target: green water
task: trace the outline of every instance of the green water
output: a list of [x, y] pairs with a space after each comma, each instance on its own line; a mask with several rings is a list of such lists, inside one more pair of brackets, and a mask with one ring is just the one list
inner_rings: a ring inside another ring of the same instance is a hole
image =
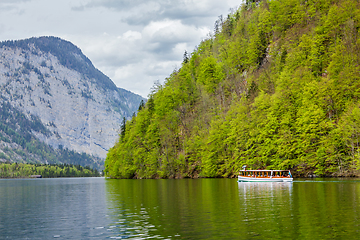
[[107, 199], [114, 211], [113, 222], [119, 222], [130, 217], [132, 223], [131, 228], [136, 229], [147, 237], [162, 237], [174, 239], [332, 239], [360, 239], [360, 180], [350, 180], [324, 179], [296, 181], [292, 183], [238, 183], [233, 179], [185, 179], [183, 180], [109, 180], [106, 184]]
[[0, 239], [175, 239], [360, 239], [360, 179], [334, 179], [298, 180], [292, 183], [239, 183], [234, 179], [192, 179], [170, 180], [107, 180], [103, 178], [75, 178], [71, 179], [42, 179], [0, 180]]

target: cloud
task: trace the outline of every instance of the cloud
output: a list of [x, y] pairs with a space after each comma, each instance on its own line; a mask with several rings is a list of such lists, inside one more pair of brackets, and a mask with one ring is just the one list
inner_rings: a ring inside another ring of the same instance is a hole
[[31, 2], [33, 0], [1, 0], [0, 3], [0, 11], [2, 12], [11, 11], [15, 11], [13, 10], [20, 12], [18, 13], [23, 13], [23, 10], [20, 10], [20, 4], [23, 3], [27, 2]]
[[80, 46], [84, 53], [94, 62], [101, 66], [117, 67], [138, 62], [138, 59], [142, 57], [143, 55], [141, 46], [143, 42], [142, 35], [140, 32], [132, 31], [128, 31], [119, 36], [114, 35], [105, 33], [101, 35], [88, 37], [89, 38], [81, 38], [74, 35], [66, 36], [67, 39], [72, 39], [77, 43], [76, 45]]
[[147, 43], [145, 46], [144, 50], [152, 52], [152, 54], [161, 56], [162, 59], [171, 60], [179, 59], [179, 57], [183, 55], [177, 55], [180, 46], [186, 47], [182, 51], [182, 53], [189, 48], [194, 48], [194, 44], [200, 42], [201, 38], [205, 36], [209, 32], [209, 28], [203, 27], [199, 28], [199, 27], [187, 25], [183, 24], [180, 20], [172, 20], [166, 19], [162, 21], [150, 22], [142, 31], [144, 39], [146, 39]]
[[93, 8], [97, 8], [101, 7], [110, 9], [115, 11], [126, 12], [136, 9], [151, 9], [160, 5], [165, 0], [160, 0], [156, 1], [152, 0], [148, 1], [142, 0], [91, 0], [90, 2], [76, 6], [72, 7], [72, 10], [79, 11], [85, 11], [86, 9]]
[[85, 13], [89, 11], [109, 11], [117, 14], [119, 23], [130, 28], [119, 35], [113, 32], [90, 38], [87, 43], [82, 42], [77, 45], [83, 46], [84, 51], [95, 64], [119, 86], [145, 96], [149, 93], [154, 81], [163, 82], [175, 68], [181, 66], [184, 51], [190, 52], [212, 31], [213, 23], [222, 12], [217, 12], [231, 1], [238, 2], [234, 0], [225, 0], [221, 2], [214, 0], [182, 0], [178, 1], [164, 0], [136, 0], [130, 1], [108, 0], [90, 0], [86, 3], [78, 5], [71, 9]]
[[116, 85], [126, 89], [130, 90], [135, 93], [139, 94], [145, 97], [149, 94], [152, 87], [156, 81], [163, 81], [168, 75], [169, 68], [174, 70], [175, 62], [158, 62], [154, 61], [150, 58], [144, 58], [139, 60], [139, 62], [118, 67], [106, 67], [102, 70], [105, 72], [110, 76], [111, 76]]
[[1, 0], [0, 5], [9, 4], [9, 3], [12, 4], [16, 4], [25, 2], [29, 2], [33, 0]]
[[[180, 60], [184, 51], [192, 50], [195, 46], [210, 30], [206, 28], [199, 28], [182, 24], [180, 20], [162, 20], [164, 21], [152, 22], [140, 31], [129, 30], [118, 36], [111, 34], [103, 34], [99, 36], [86, 38], [86, 40], [77, 39], [76, 42], [93, 61], [102, 66], [121, 66], [135, 63], [140, 61], [145, 58], [151, 59], [151, 61], [169, 61]], [[70, 39], [74, 39], [76, 36], [66, 36]]]
[[155, 81], [163, 82], [176, 67], [180, 67], [185, 49], [189, 54], [212, 30], [215, 22], [220, 14], [228, 14], [230, 7], [236, 8], [241, 2], [241, 0], [142, 0], [24, 0], [0, 0], [0, 40], [21, 39], [46, 35], [60, 37], [73, 43], [80, 48], [87, 57], [93, 62], [94, 66], [107, 75], [120, 87], [142, 95], [147, 96]]
[[[86, 8], [95, 7], [99, 7], [99, 6], [108, 8], [112, 9], [121, 10], [125, 9], [134, 8], [142, 4], [144, 4], [147, 2], [155, 2], [157, 1], [149, 0], [151, 1], [141, 0], [97, 0], [93, 0], [88, 3], [82, 6]], [[161, 0], [157, 2], [165, 2], [163, 1], [165, 0]]]
[[96, 37], [78, 38], [75, 36], [66, 36], [65, 39], [71, 39], [76, 45], [80, 46], [84, 53], [90, 58], [94, 65], [111, 78], [117, 86], [127, 89], [146, 97], [155, 81], [163, 82], [171, 73], [174, 69], [180, 66], [184, 51], [190, 52], [201, 39], [210, 30], [204, 27], [200, 28], [183, 24], [181, 21], [165, 19], [161, 21], [152, 22], [139, 31], [129, 30], [118, 36], [106, 33]]
[[181, 0], [177, 1], [171, 0], [127, 0], [123, 1], [115, 0], [91, 0], [90, 2], [73, 8], [75, 10], [80, 10], [84, 11], [88, 8], [96, 8], [101, 7], [106, 8], [123, 13], [122, 21], [130, 25], [146, 25], [153, 21], [158, 21], [164, 19], [174, 19], [172, 20], [180, 19], [185, 22], [190, 23], [191, 19], [194, 25], [200, 21], [194, 21], [194, 19], [201, 19], [215, 16], [218, 14], [219, 10], [228, 4], [233, 2], [234, 7], [239, 4], [239, 1], [233, 0], [217, 1], [219, 0]]
[[166, 19], [166, 20], [154, 22], [150, 22], [150, 24], [145, 27], [143, 31], [145, 35], [149, 38], [151, 42], [173, 43], [182, 42], [187, 42], [191, 40], [188, 36], [188, 30], [190, 35], [194, 34], [197, 30], [193, 27], [182, 24], [180, 20], [175, 21]]

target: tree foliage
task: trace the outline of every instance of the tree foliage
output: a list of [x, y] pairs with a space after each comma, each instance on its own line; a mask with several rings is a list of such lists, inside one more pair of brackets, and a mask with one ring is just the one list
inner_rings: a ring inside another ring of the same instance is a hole
[[67, 164], [35, 164], [13, 163], [0, 163], [0, 178], [21, 178], [30, 177], [34, 175], [40, 175], [44, 178], [69, 177], [99, 177], [100, 175], [97, 169], [92, 169], [89, 167], [83, 167], [79, 165]]
[[157, 86], [150, 95], [149, 100], [139, 113], [126, 123], [126, 132], [109, 152], [105, 164], [105, 175], [115, 178], [165, 178], [188, 177], [232, 177], [245, 164], [254, 169], [292, 169], [296, 175], [332, 175], [340, 176], [359, 175], [360, 163], [359, 145], [360, 129], [360, 9], [360, 3], [354, 0], [314, 1], [276, 0], [249, 1], [225, 18], [221, 17], [216, 23], [214, 36], [202, 42], [189, 56], [180, 69], [173, 72], [163, 85]]

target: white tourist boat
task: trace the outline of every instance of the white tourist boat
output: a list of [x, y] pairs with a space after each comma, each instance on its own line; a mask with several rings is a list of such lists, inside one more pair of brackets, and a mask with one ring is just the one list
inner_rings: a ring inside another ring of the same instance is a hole
[[238, 178], [238, 182], [292, 182], [293, 180], [292, 174], [291, 174], [290, 170], [246, 170], [245, 168], [242, 170], [240, 170]]

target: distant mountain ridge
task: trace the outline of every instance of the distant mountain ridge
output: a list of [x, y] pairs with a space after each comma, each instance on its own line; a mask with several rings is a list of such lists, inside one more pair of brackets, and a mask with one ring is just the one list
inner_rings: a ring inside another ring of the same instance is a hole
[[[26, 132], [32, 136], [27, 136], [27, 141], [36, 140], [48, 145], [56, 152], [65, 149], [79, 154], [83, 153], [98, 160], [104, 158], [108, 149], [113, 145], [118, 137], [118, 129], [123, 118], [130, 118], [138, 109], [140, 102], [145, 99], [129, 91], [119, 88], [105, 75], [93, 66], [90, 60], [82, 53], [80, 49], [71, 43], [56, 37], [41, 37], [22, 40], [0, 42], [0, 105], [8, 109], [17, 116], [23, 114], [28, 121], [38, 120], [37, 125], [43, 125], [42, 132], [32, 128], [24, 130], [22, 124], [12, 124], [12, 130], [16, 132]], [[11, 161], [15, 159], [19, 161], [44, 162], [46, 158], [36, 155], [32, 156], [24, 144], [15, 143], [9, 131], [0, 128], [0, 161]], [[1, 111], [0, 116], [0, 126], [8, 127], [10, 121], [5, 117], [1, 117], [6, 111]], [[24, 151], [23, 156], [15, 152], [19, 150]], [[66, 163], [73, 163], [68, 159]]]
[[70, 42], [57, 37], [41, 37], [37, 38], [33, 37], [25, 40], [6, 41], [0, 43], [0, 47], [19, 48], [23, 50], [28, 51], [35, 55], [43, 53], [51, 54], [59, 59], [60, 64], [68, 68], [82, 73], [90, 79], [95, 79], [99, 85], [107, 89], [117, 90], [117, 88], [110, 78], [105, 75], [100, 71], [94, 67], [91, 61], [84, 55], [80, 49]]

